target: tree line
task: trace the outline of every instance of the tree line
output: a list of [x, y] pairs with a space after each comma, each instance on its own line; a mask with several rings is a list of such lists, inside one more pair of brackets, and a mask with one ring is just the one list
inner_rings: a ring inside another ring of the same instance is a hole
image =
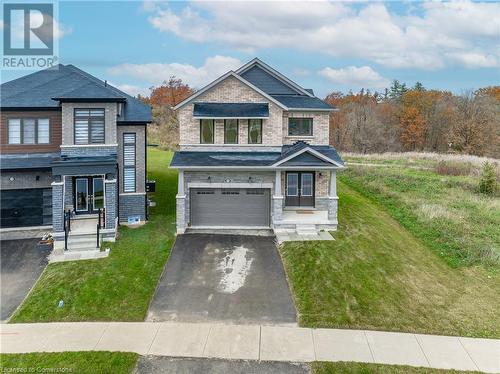
[[[500, 86], [487, 87], [457, 95], [447, 91], [426, 89], [420, 82], [410, 88], [395, 79], [390, 87], [381, 93], [363, 89], [356, 93], [331, 92], [324, 100], [338, 109], [330, 114], [330, 143], [341, 151], [365, 153], [397, 152], [408, 151], [453, 152], [500, 158]], [[166, 148], [175, 149], [179, 141], [179, 126], [177, 117], [173, 107], [196, 91], [176, 77], [172, 77], [157, 87], [151, 87], [149, 97], [138, 97], [153, 108], [153, 123], [149, 131], [151, 140]]]

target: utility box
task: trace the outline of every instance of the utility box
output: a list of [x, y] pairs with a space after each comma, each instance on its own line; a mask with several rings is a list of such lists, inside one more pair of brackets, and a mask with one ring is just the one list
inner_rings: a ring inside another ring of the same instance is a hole
[[146, 183], [146, 192], [155, 192], [156, 188], [156, 182], [153, 180], [147, 180]]

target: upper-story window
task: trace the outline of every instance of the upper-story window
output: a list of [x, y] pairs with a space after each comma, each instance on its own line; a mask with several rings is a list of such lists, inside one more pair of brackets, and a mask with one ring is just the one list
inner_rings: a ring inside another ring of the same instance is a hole
[[313, 136], [313, 118], [289, 118], [288, 127], [288, 136]]
[[225, 120], [224, 121], [224, 143], [227, 144], [237, 144], [238, 142], [239, 128], [239, 120], [237, 119], [227, 119]]
[[262, 119], [249, 119], [248, 122], [248, 143], [251, 144], [262, 144]]
[[8, 144], [49, 144], [50, 140], [50, 132], [49, 119], [43, 119], [23, 118], [21, 119], [17, 118], [8, 120]]
[[92, 144], [105, 144], [105, 120], [104, 109], [95, 109], [75, 109], [74, 114], [74, 134], [75, 144], [79, 145]]
[[136, 192], [136, 133], [124, 133], [123, 136], [123, 188], [124, 192]]
[[212, 119], [201, 119], [200, 122], [200, 143], [203, 144], [213, 144], [214, 142], [214, 120]]

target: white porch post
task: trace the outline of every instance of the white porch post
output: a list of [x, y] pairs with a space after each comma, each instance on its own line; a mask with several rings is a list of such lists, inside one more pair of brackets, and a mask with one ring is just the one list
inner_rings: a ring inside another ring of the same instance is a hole
[[180, 196], [184, 196], [184, 172], [183, 170], [179, 170], [178, 173], [178, 193], [176, 193]]
[[176, 197], [176, 222], [177, 234], [182, 234], [184, 233], [188, 223], [187, 221], [186, 202], [186, 197], [184, 189], [184, 170], [178, 170], [178, 191]]
[[280, 197], [282, 196], [281, 179], [281, 170], [276, 170], [275, 175], [275, 187], [274, 196], [276, 197]]
[[337, 197], [336, 178], [336, 170], [331, 170], [330, 173], [330, 180], [329, 193], [329, 197]]

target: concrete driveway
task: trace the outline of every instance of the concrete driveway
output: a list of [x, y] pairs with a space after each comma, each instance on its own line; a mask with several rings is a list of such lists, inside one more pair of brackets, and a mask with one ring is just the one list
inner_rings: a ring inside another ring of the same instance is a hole
[[221, 321], [236, 323], [285, 324], [296, 324], [296, 314], [281, 260], [276, 247], [274, 236], [255, 236], [208, 234], [187, 234], [178, 236], [159, 283], [148, 313], [148, 321], [179, 321], [188, 322]]
[[0, 273], [1, 281], [1, 295], [0, 318], [2, 321], [8, 319], [24, 299], [37, 280], [47, 264], [47, 257], [50, 252], [50, 247], [45, 245], [37, 245], [39, 239], [22, 239], [18, 240], [3, 240], [0, 242], [1, 250], [1, 269]]

